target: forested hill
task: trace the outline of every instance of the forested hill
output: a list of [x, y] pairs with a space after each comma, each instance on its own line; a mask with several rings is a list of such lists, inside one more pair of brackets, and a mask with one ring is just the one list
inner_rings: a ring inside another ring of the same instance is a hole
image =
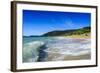
[[66, 36], [75, 35], [79, 35], [87, 33], [90, 33], [91, 29], [91, 27], [89, 25], [88, 27], [84, 27], [79, 29], [67, 30], [62, 30], [64, 31], [59, 30], [48, 32], [42, 35], [43, 36]]

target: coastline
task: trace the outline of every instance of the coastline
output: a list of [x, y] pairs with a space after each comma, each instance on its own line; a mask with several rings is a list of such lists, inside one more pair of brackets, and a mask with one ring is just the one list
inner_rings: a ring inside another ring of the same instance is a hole
[[91, 38], [91, 36], [87, 36], [81, 35], [72, 35], [70, 36], [65, 36], [63, 37], [70, 38], [77, 38], [75, 39], [80, 38], [86, 39]]
[[54, 38], [61, 39], [91, 39], [91, 36], [83, 36], [77, 35], [74, 35], [70, 36], [58, 36]]

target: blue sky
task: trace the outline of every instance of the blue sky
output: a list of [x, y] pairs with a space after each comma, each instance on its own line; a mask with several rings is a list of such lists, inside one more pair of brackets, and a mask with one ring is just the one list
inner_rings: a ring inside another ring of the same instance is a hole
[[47, 11], [43, 11], [27, 10], [23, 10], [23, 34], [24, 36], [37, 35], [41, 35], [48, 32], [56, 30], [63, 30], [76, 29], [88, 26], [92, 25], [91, 24], [91, 14], [89, 13], [84, 13], [68, 12], [63, 12]]

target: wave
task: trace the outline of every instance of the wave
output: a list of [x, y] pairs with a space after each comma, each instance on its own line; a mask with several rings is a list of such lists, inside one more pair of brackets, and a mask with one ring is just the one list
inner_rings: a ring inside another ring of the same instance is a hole
[[23, 49], [23, 62], [34, 62], [38, 60], [39, 56], [39, 51], [40, 47], [44, 45], [44, 42], [40, 41], [34, 41], [32, 42], [31, 42], [24, 44]]

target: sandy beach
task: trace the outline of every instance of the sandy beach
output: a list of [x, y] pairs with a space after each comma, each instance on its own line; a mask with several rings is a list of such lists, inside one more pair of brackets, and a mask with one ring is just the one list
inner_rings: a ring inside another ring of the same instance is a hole
[[47, 60], [50, 61], [56, 61], [60, 60], [64, 61], [65, 59], [65, 61], [70, 60], [86, 60], [84, 59], [88, 60], [86, 59], [91, 59], [91, 54], [90, 53], [79, 55], [74, 56], [72, 55], [68, 55], [57, 53], [48, 53], [48, 57]]

